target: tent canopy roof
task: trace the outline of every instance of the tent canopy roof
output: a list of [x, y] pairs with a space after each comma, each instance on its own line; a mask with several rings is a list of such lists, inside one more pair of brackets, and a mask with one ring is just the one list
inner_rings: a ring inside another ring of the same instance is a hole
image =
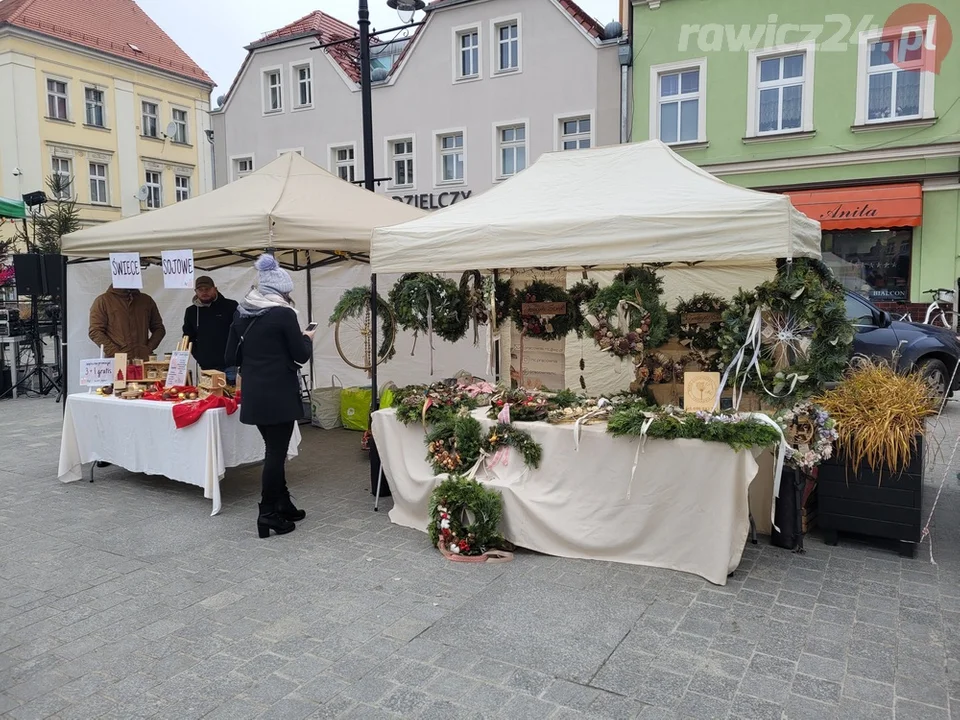
[[469, 269], [552, 267], [621, 267], [628, 264], [675, 262], [754, 263], [784, 257], [820, 257], [820, 225], [795, 209], [787, 196], [749, 190], [726, 183], [689, 162], [657, 140], [588, 150], [545, 154], [531, 167], [482, 195], [417, 220], [390, 227], [380, 227], [374, 232], [371, 253], [371, 269], [377, 273], [448, 272]]
[[236, 263], [238, 255], [253, 255], [266, 248], [276, 248], [280, 258], [283, 250], [307, 250], [331, 257], [365, 256], [369, 251], [372, 228], [408, 221], [425, 215], [423, 211], [373, 193], [346, 182], [291, 151], [247, 176], [213, 191], [166, 207], [114, 222], [77, 231], [64, 237], [62, 243], [64, 254], [76, 257], [105, 257], [111, 252], [138, 251], [145, 257], [159, 256], [162, 250], [192, 248], [197, 266], [212, 267]]
[[25, 203], [20, 200], [15, 200], [0, 196], [0, 218], [4, 218], [21, 219], [26, 218], [26, 210]]

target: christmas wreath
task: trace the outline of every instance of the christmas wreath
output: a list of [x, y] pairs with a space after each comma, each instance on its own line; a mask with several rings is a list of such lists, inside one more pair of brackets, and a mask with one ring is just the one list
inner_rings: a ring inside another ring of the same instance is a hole
[[531, 422], [545, 419], [549, 411], [549, 405], [547, 397], [543, 394], [518, 388], [519, 389], [505, 389], [493, 396], [488, 414], [489, 419], [497, 419], [505, 406], [509, 405], [510, 421]]
[[460, 289], [454, 281], [425, 273], [409, 273], [402, 276], [390, 291], [389, 300], [394, 309], [398, 324], [404, 329], [419, 333], [427, 333], [431, 330], [447, 342], [455, 342], [463, 338], [466, 332], [469, 318]]
[[428, 450], [427, 458], [436, 474], [456, 473], [468, 470], [476, 463], [480, 456], [482, 426], [479, 421], [469, 415], [457, 414], [441, 418], [432, 428], [426, 436], [426, 443]]
[[397, 419], [404, 425], [416, 423], [434, 424], [463, 409], [472, 410], [478, 406], [477, 396], [467, 388], [458, 384], [437, 383], [431, 386], [417, 385], [402, 387], [394, 393], [394, 406]]
[[585, 331], [591, 335], [601, 350], [608, 351], [621, 359], [632, 356], [639, 358], [649, 349], [661, 346], [668, 338], [668, 317], [666, 309], [660, 299], [662, 279], [650, 268], [627, 268], [616, 276], [612, 284], [600, 290], [589, 303]]
[[492, 549], [500, 548], [506, 543], [498, 530], [503, 511], [502, 496], [495, 490], [485, 486], [474, 480], [459, 476], [452, 476], [437, 486], [430, 498], [430, 520], [427, 530], [433, 545], [456, 555], [474, 556], [481, 555]]
[[539, 467], [542, 456], [542, 447], [525, 431], [515, 428], [511, 424], [499, 423], [493, 427], [482, 445], [484, 451], [494, 457], [493, 465], [499, 460], [498, 454], [511, 447], [517, 449], [521, 454], [526, 465], [534, 469]]
[[[572, 330], [576, 314], [573, 309], [575, 304], [565, 289], [540, 281], [535, 281], [515, 294], [512, 304], [511, 315], [516, 327], [523, 335], [544, 340], [552, 340], [563, 339]], [[534, 303], [564, 303], [565, 312], [551, 317], [524, 313], [522, 306]]]
[[599, 284], [595, 281], [585, 279], [577, 283], [568, 290], [573, 303], [572, 309], [574, 314], [573, 321], [573, 328], [579, 338], [583, 338], [585, 333], [585, 319], [583, 310], [596, 296], [599, 291]]
[[464, 309], [473, 326], [474, 344], [478, 344], [479, 340], [478, 327], [488, 323], [490, 315], [490, 306], [487, 301], [484, 282], [479, 271], [465, 271], [460, 278], [459, 290], [463, 299]]
[[729, 308], [729, 304], [723, 299], [709, 293], [701, 293], [686, 300], [680, 299], [671, 317], [672, 323], [671, 331], [677, 336], [680, 343], [690, 351], [690, 360], [696, 361], [702, 371], [714, 371], [719, 369], [719, 338], [722, 325], [722, 316]]
[[[369, 286], [360, 286], [348, 290], [343, 293], [328, 320], [329, 325], [333, 325], [348, 318], [359, 318], [369, 312], [371, 292]], [[382, 323], [382, 337], [378, 357], [383, 358], [384, 363], [395, 355], [396, 326], [387, 303], [378, 293], [378, 317]]]
[[[724, 314], [719, 340], [722, 366], [728, 368], [736, 357], [741, 357], [740, 368], [731, 368], [730, 382], [759, 389], [779, 400], [810, 395], [825, 384], [841, 378], [851, 355], [854, 331], [846, 316], [844, 290], [826, 267], [818, 260], [802, 258], [781, 266], [775, 278], [761, 285], [755, 291], [740, 291]], [[757, 345], [759, 349], [758, 362], [750, 364]]]
[[834, 444], [838, 437], [835, 421], [821, 408], [808, 401], [804, 401], [777, 415], [776, 420], [783, 430], [787, 445], [785, 449], [786, 461], [792, 466], [809, 473], [815, 467], [832, 456]]

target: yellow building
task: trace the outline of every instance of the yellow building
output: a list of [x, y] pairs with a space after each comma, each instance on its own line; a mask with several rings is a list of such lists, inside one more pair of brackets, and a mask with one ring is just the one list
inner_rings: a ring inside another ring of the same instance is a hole
[[131, 0], [0, 0], [0, 196], [15, 198], [40, 189], [49, 194], [47, 179], [55, 173], [69, 179], [68, 194], [75, 198], [84, 226], [109, 221], [165, 206], [212, 189], [212, 145], [208, 140], [211, 79]]

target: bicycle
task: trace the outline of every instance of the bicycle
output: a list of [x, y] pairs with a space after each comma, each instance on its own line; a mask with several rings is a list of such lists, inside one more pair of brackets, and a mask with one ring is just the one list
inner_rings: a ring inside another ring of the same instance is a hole
[[[953, 309], [955, 294], [954, 290], [940, 288], [926, 291], [922, 294], [934, 296], [932, 301], [927, 308], [924, 319], [920, 324], [924, 324], [956, 330], [957, 313]], [[908, 311], [901, 316], [898, 320], [911, 323], [918, 322], [913, 319], [912, 314]]]

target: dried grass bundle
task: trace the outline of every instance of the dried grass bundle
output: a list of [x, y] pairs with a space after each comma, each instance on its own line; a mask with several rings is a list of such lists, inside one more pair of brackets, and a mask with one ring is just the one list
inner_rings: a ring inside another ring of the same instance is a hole
[[839, 449], [845, 453], [850, 463], [855, 467], [865, 463], [876, 473], [885, 468], [894, 473], [907, 466], [916, 447], [916, 435], [924, 433], [924, 419], [936, 413], [937, 403], [929, 384], [917, 373], [901, 374], [885, 363], [859, 357], [856, 363], [836, 389], [828, 391], [815, 400], [836, 422]]

